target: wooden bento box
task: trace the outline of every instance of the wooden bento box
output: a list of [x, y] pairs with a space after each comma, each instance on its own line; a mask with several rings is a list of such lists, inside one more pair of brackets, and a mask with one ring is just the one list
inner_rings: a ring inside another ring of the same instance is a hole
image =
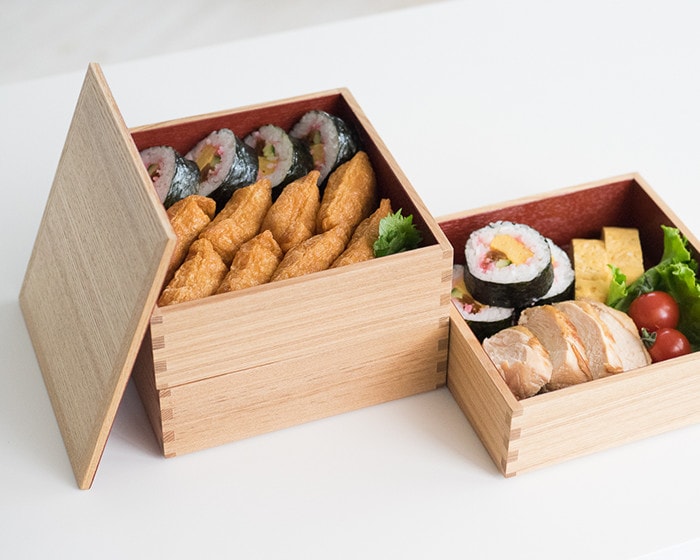
[[[79, 487], [90, 487], [125, 385], [132, 374], [165, 457], [170, 457], [434, 389], [446, 383], [452, 247], [349, 92], [345, 88], [245, 108], [127, 129], [98, 65], [89, 65], [22, 287], [20, 303]], [[416, 249], [344, 267], [161, 308], [156, 304], [174, 242], [174, 233], [138, 153], [140, 149], [166, 143], [183, 152], [211, 131], [228, 126], [240, 137], [269, 122], [287, 128], [310, 109], [322, 109], [339, 116], [356, 128], [376, 174], [380, 197], [390, 197], [393, 209], [411, 215], [423, 238]]]
[[[507, 477], [700, 421], [700, 354], [692, 354], [520, 400], [515, 398], [474, 334], [456, 308], [452, 305], [448, 375], [448, 387], [498, 468]], [[638, 174], [631, 174], [533, 197], [473, 210], [440, 218], [438, 222], [453, 246], [456, 263], [463, 264], [466, 239], [472, 231], [497, 220], [506, 220], [528, 224], [564, 247], [573, 238], [599, 238], [603, 226], [638, 227], [646, 267], [658, 263], [663, 249], [661, 224], [677, 227], [686, 238], [696, 261], [700, 245], [697, 239]]]

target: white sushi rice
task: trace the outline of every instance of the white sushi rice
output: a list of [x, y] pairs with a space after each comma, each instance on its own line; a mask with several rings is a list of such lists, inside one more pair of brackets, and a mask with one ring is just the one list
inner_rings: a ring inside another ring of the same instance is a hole
[[551, 239], [546, 238], [550, 248], [554, 275], [553, 283], [548, 292], [544, 295], [542, 299], [547, 299], [560, 294], [566, 290], [574, 281], [574, 271], [568, 254], [560, 247], [554, 243]]
[[201, 196], [208, 196], [218, 188], [227, 177], [236, 157], [236, 135], [229, 129], [220, 129], [211, 133], [195, 145], [184, 157], [195, 161], [204, 148], [208, 146], [215, 146], [217, 155], [221, 158], [218, 164], [208, 173], [207, 177], [202, 177], [198, 191]]
[[140, 152], [142, 160], [147, 170], [153, 165], [157, 165], [157, 169], [154, 173], [149, 171], [157, 194], [161, 203], [165, 201], [176, 171], [176, 153], [173, 148], [166, 146], [154, 146], [146, 149]]
[[262, 150], [262, 145], [270, 145], [274, 148], [274, 152], [277, 159], [274, 169], [271, 173], [266, 173], [262, 161], [259, 167], [259, 178], [266, 177], [270, 180], [273, 187], [278, 185], [285, 179], [293, 162], [294, 154], [294, 147], [288, 134], [283, 129], [275, 125], [269, 124], [263, 126], [249, 134], [245, 139], [246, 144], [255, 149], [259, 157]]
[[[466, 304], [458, 298], [452, 296], [451, 300], [463, 318], [468, 321], [493, 322], [504, 320], [513, 316], [514, 312], [514, 308], [491, 306], [480, 304], [474, 306], [470, 304]], [[452, 280], [453, 287], [457, 285], [462, 281], [464, 274], [464, 266], [457, 264], [453, 265]]]
[[479, 308], [479, 312], [473, 313], [458, 300], [453, 298], [453, 302], [460, 314], [465, 320], [473, 322], [475, 321], [482, 322], [495, 322], [507, 319], [513, 316], [514, 310], [513, 308], [509, 308], [485, 305]]
[[331, 118], [325, 113], [318, 111], [309, 111], [297, 122], [290, 132], [290, 136], [303, 140], [318, 131], [322, 139], [323, 151], [323, 162], [314, 161], [316, 168], [320, 173], [319, 180], [319, 184], [323, 182], [332, 169], [337, 158], [340, 145], [337, 129]]
[[[536, 230], [526, 225], [505, 221], [497, 221], [471, 233], [465, 247], [465, 258], [470, 272], [474, 277], [484, 281], [506, 284], [531, 281], [539, 275], [549, 264], [551, 260], [551, 254], [549, 246], [545, 238]], [[495, 236], [500, 234], [508, 235], [516, 239], [526, 246], [534, 254], [524, 264], [499, 267], [486, 262], [486, 257], [491, 250], [490, 245]]]

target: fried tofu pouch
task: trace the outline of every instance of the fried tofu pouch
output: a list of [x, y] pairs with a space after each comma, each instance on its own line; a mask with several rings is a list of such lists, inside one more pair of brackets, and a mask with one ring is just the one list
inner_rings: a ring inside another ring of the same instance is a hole
[[225, 293], [267, 283], [283, 258], [282, 250], [274, 238], [270, 230], [265, 230], [242, 245], [234, 257], [231, 267], [218, 289], [216, 293]]
[[318, 185], [319, 171], [313, 170], [306, 175], [288, 184], [284, 188], [267, 213], [261, 226], [261, 231], [270, 230], [274, 238], [284, 253], [314, 235], [316, 231], [316, 218], [320, 205], [320, 191]]
[[270, 281], [277, 281], [327, 269], [344, 250], [347, 242], [347, 235], [343, 226], [337, 226], [330, 230], [313, 236], [287, 252], [272, 276]]
[[169, 305], [206, 297], [215, 293], [229, 269], [208, 239], [197, 239], [191, 244], [186, 258], [164, 290], [159, 298], [158, 305], [162, 307]]
[[192, 243], [210, 223], [214, 216], [216, 208], [216, 202], [211, 198], [199, 195], [190, 195], [176, 202], [167, 209], [167, 215], [176, 237], [176, 244], [169, 265], [164, 282], [164, 286], [171, 280], [177, 269], [183, 262]]
[[357, 226], [363, 219], [369, 216], [376, 207], [376, 199], [377, 183], [375, 174], [368, 156], [365, 151], [359, 151], [348, 161], [338, 167], [329, 177], [323, 195], [317, 216], [316, 229], [317, 233], [325, 232], [339, 226], [344, 227], [348, 240]]
[[386, 198], [381, 200], [378, 208], [367, 218], [360, 223], [355, 230], [350, 240], [342, 254], [332, 263], [331, 268], [334, 268], [368, 260], [374, 258], [374, 244], [379, 236], [379, 226], [381, 219], [392, 213], [392, 209], [390, 199]]
[[269, 180], [265, 178], [250, 185], [236, 190], [225, 206], [212, 222], [201, 233], [199, 238], [209, 240], [215, 249], [221, 256], [226, 265], [230, 266], [234, 256], [242, 244], [251, 239], [259, 233], [262, 222], [272, 204], [271, 184]]

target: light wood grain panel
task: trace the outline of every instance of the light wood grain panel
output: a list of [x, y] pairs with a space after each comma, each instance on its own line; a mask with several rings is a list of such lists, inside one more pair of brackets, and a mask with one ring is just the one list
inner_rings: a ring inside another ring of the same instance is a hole
[[152, 342], [150, 328], [147, 328], [140, 348], [136, 358], [132, 372], [132, 378], [139, 394], [155, 436], [157, 442], [162, 451], [163, 439], [163, 433], [160, 396], [155, 385], [155, 378], [154, 365], [152, 353]]
[[161, 308], [155, 312], [159, 319], [152, 326], [152, 333], [159, 345], [153, 352], [155, 361], [159, 364], [156, 383], [161, 389], [263, 364], [310, 355], [342, 340], [350, 344], [356, 339], [382, 341], [404, 325], [408, 331], [415, 325], [437, 324], [440, 318], [447, 318], [449, 285], [444, 273], [452, 265], [443, 261], [444, 255], [439, 246], [431, 246], [357, 265], [341, 268], [197, 301]]
[[447, 384], [450, 391], [499, 469], [505, 474], [509, 458], [516, 452], [516, 444], [511, 439], [512, 417], [521, 414], [521, 408], [505, 384], [500, 378], [493, 365], [484, 363], [480, 355], [488, 359], [481, 349], [478, 341], [468, 328], [457, 309], [450, 309], [450, 344], [448, 362]]
[[242, 369], [237, 364], [234, 372], [160, 390], [156, 389], [150, 332], [146, 336], [134, 369], [133, 376], [157, 438], [167, 456], [178, 455], [343, 412], [434, 389], [446, 383], [449, 324], [444, 318], [437, 319], [433, 316], [404, 325], [395, 325], [379, 338], [375, 336], [335, 337], [333, 345], [322, 348], [307, 343], [304, 351], [295, 356], [258, 363], [250, 368]]
[[374, 345], [337, 338], [337, 345], [320, 351], [309, 348], [309, 355], [266, 364], [250, 369], [160, 391], [163, 412], [164, 454], [170, 457], [245, 438], [435, 389], [445, 383], [445, 368], [447, 324], [437, 329], [413, 324], [407, 331], [389, 331], [386, 338], [404, 335], [412, 344], [406, 345], [379, 339]]
[[661, 363], [542, 396], [523, 402], [523, 415], [521, 419], [520, 454], [511, 467], [518, 472], [523, 472], [692, 424], [700, 421], [700, 385], [698, 381], [697, 355], [678, 358], [673, 365]]
[[[444, 253], [439, 247], [431, 247], [383, 258], [384, 263], [369, 263], [331, 271], [218, 298], [160, 309], [154, 317], [134, 374], [156, 434], [169, 457], [430, 390], [446, 383], [451, 275], [451, 261], [444, 262]], [[413, 271], [411, 284], [386, 297], [377, 297], [397, 285], [395, 278], [405, 276], [406, 265]]]
[[166, 268], [173, 240], [164, 210], [158, 201], [99, 67], [90, 65], [79, 97], [20, 294], [21, 306], [78, 485], [87, 489], [91, 484], [151, 311]]

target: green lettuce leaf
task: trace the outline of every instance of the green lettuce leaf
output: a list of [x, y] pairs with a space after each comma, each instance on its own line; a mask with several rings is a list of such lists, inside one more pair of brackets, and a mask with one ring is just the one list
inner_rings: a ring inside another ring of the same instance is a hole
[[660, 290], [669, 293], [678, 303], [680, 310], [679, 330], [684, 333], [695, 349], [700, 345], [700, 285], [697, 278], [698, 264], [693, 258], [687, 247], [687, 242], [678, 229], [667, 226], [661, 226], [664, 234], [664, 248], [660, 263], [646, 270], [643, 275], [628, 286], [625, 275], [615, 266], [611, 266], [613, 276], [606, 303], [614, 308], [627, 312], [632, 301], [641, 294], [656, 290]]

